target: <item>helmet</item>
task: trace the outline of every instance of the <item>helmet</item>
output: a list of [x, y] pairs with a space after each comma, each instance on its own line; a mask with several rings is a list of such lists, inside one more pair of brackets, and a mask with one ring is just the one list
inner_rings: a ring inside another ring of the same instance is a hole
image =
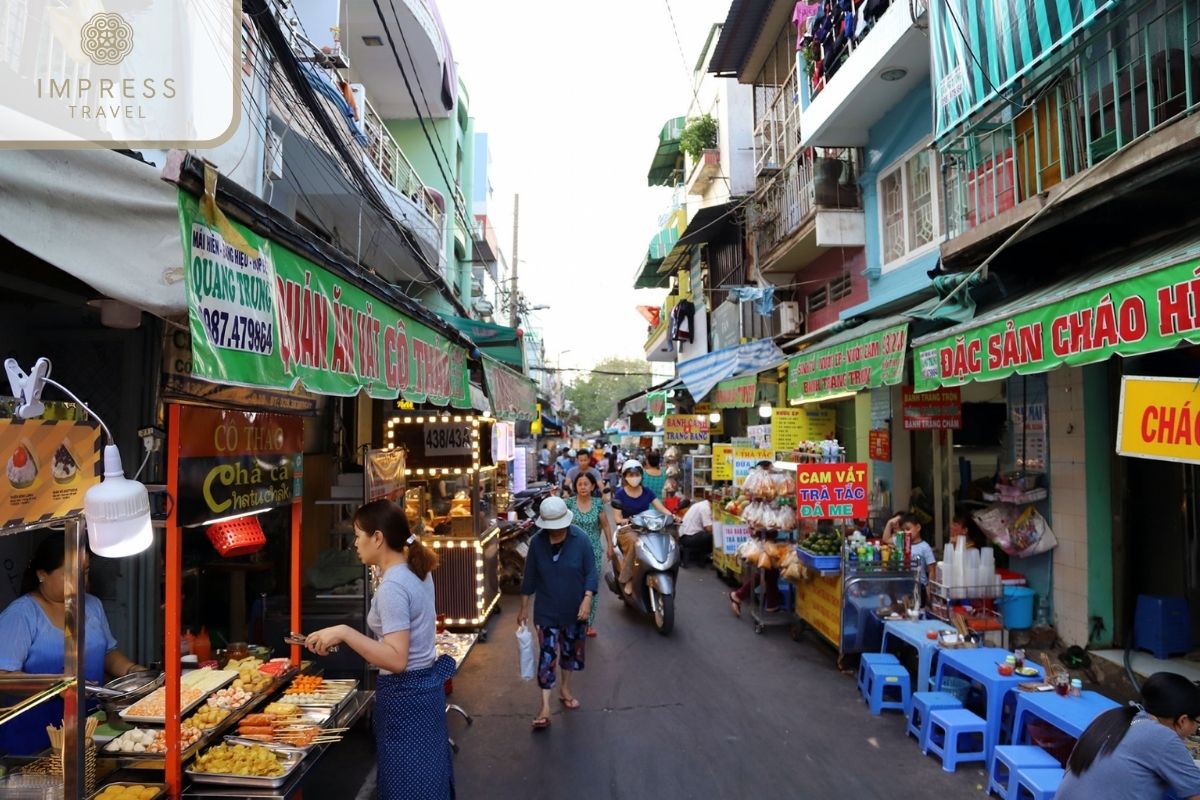
[[572, 449], [568, 450], [567, 455], [571, 458], [575, 458], [577, 454], [575, 449]]
[[623, 475], [627, 472], [634, 469], [642, 472], [642, 465], [637, 459], [630, 459], [625, 461], [621, 468], [621, 474]]

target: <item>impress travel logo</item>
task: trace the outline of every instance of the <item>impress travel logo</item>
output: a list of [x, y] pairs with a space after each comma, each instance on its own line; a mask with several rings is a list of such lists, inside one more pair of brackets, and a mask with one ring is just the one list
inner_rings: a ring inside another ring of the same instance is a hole
[[242, 70], [242, 26], [240, 0], [25, 0], [18, 14], [8, 14], [0, 28], [0, 147], [27, 148], [212, 147], [231, 137], [238, 124], [243, 79], [254, 79]]

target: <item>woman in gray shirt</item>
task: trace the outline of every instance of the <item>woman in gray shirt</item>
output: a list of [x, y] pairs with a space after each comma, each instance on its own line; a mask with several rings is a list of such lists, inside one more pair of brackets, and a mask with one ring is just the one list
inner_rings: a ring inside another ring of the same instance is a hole
[[1195, 734], [1200, 726], [1200, 688], [1183, 676], [1175, 673], [1159, 672], [1149, 677], [1143, 686], [1144, 708], [1133, 705], [1112, 709], [1098, 716], [1080, 737], [1067, 763], [1068, 769], [1055, 796], [1057, 800], [1139, 800], [1145, 798], [1162, 798], [1168, 789], [1179, 800], [1200, 800], [1200, 772], [1184, 744], [1186, 738]]
[[344, 643], [381, 671], [376, 685], [374, 722], [378, 757], [379, 800], [441, 800], [454, 797], [452, 762], [445, 716], [444, 682], [455, 673], [454, 660], [448, 656], [436, 657], [436, 618], [432, 572], [438, 564], [437, 554], [411, 534], [403, 508], [385, 499], [363, 505], [354, 515], [355, 549], [363, 563], [377, 568], [382, 575], [367, 618], [372, 637], [343, 624], [316, 631], [307, 637], [306, 647], [319, 655], [326, 655], [333, 646]]

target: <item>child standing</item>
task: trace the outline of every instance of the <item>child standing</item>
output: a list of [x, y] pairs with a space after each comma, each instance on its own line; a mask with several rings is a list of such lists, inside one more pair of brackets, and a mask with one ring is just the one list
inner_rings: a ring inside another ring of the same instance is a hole
[[927, 588], [929, 580], [933, 577], [937, 561], [931, 545], [922, 539], [921, 532], [922, 528], [921, 524], [915, 515], [906, 512], [896, 515], [887, 521], [882, 537], [885, 543], [891, 543], [897, 530], [903, 530], [910, 544], [910, 550], [913, 567], [917, 572], [921, 590], [922, 602], [927, 605]]

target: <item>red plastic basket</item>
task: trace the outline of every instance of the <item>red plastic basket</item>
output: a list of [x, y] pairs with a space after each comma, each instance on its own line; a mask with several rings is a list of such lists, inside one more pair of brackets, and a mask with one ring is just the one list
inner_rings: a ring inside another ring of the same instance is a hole
[[252, 554], [263, 548], [266, 543], [266, 537], [256, 514], [216, 523], [207, 529], [207, 536], [219, 555], [226, 558]]

